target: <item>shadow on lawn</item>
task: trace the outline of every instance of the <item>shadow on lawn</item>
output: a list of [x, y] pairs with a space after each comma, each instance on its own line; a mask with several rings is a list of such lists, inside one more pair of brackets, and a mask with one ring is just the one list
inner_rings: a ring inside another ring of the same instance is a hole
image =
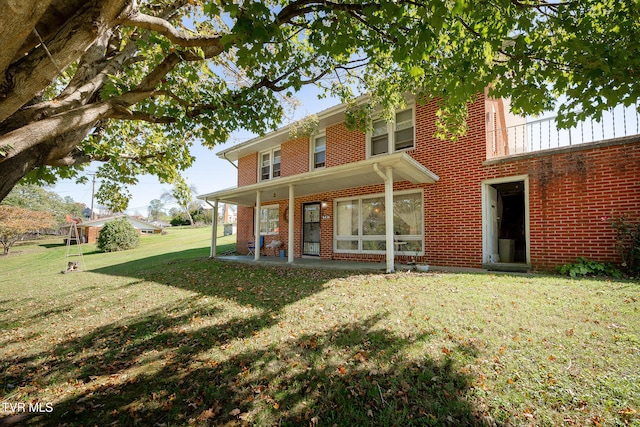
[[[202, 254], [200, 249], [134, 261], [92, 271], [96, 273], [125, 276], [164, 284], [199, 293], [172, 304], [166, 304], [148, 314], [116, 321], [83, 336], [52, 345], [52, 350], [0, 363], [6, 366], [4, 384], [13, 384], [16, 391], [30, 389], [30, 398], [37, 396], [39, 387], [72, 389], [65, 395], [58, 393], [53, 413], [20, 415], [3, 419], [6, 425], [14, 421], [34, 425], [314, 425], [358, 426], [363, 425], [482, 425], [483, 419], [465, 399], [471, 380], [453, 368], [452, 359], [473, 361], [471, 356], [457, 349], [437, 360], [426, 357], [408, 359], [403, 352], [410, 346], [427, 342], [432, 335], [427, 331], [420, 335], [405, 336], [380, 328], [386, 314], [363, 313], [363, 320], [332, 325], [316, 324], [313, 332], [301, 336], [281, 330], [279, 313], [287, 305], [321, 291], [329, 279], [349, 276], [348, 272], [298, 269], [245, 265], [193, 258]], [[224, 300], [231, 300], [244, 306], [234, 318]]]
[[241, 304], [272, 310], [278, 310], [287, 305], [321, 291], [325, 283], [334, 278], [351, 276], [353, 272], [330, 270], [319, 270], [292, 268], [285, 266], [270, 266], [235, 263], [209, 259], [207, 247], [180, 252], [165, 254], [91, 270], [94, 273], [130, 277], [163, 284], [199, 293], [203, 295], [232, 299]]
[[[18, 421], [32, 425], [304, 425], [478, 425], [482, 422], [464, 398], [469, 379], [453, 370], [451, 359], [436, 361], [427, 358], [407, 362], [400, 353], [410, 344], [428, 339], [429, 334], [407, 338], [374, 327], [385, 316], [377, 315], [304, 336], [290, 337], [280, 342], [259, 344], [261, 332], [278, 321], [266, 313], [193, 330], [186, 327], [201, 311], [189, 309], [189, 301], [168, 308], [169, 316], [165, 310], [103, 327], [88, 335], [59, 344], [51, 354], [43, 354], [14, 362], [25, 368], [23, 382], [42, 385], [73, 384], [74, 394], [55, 402], [53, 413], [33, 414]], [[213, 307], [209, 315], [219, 316], [218, 308]], [[20, 383], [20, 378], [8, 378], [7, 382]], [[248, 340], [255, 340], [255, 346], [243, 345]], [[4, 419], [8, 425], [18, 417]]]

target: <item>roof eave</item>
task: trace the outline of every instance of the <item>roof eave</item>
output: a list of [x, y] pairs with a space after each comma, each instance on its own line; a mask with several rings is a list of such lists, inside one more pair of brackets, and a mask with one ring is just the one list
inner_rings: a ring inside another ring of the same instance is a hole
[[296, 196], [324, 193], [368, 185], [382, 184], [383, 182], [375, 171], [376, 167], [391, 167], [394, 171], [394, 181], [408, 181], [415, 184], [434, 183], [440, 179], [437, 175], [422, 165], [406, 153], [397, 153], [389, 155], [381, 156], [360, 161], [294, 175], [200, 195], [198, 199], [248, 206], [254, 206], [257, 191], [263, 194], [262, 203], [267, 204], [272, 201], [286, 199], [288, 195], [288, 187], [294, 185]]
[[[238, 144], [218, 152], [215, 154], [220, 158], [233, 162], [246, 155], [276, 146], [290, 140], [290, 130], [294, 124], [290, 124], [274, 131]], [[320, 129], [325, 128], [333, 124], [339, 123], [344, 121], [344, 115], [348, 105], [343, 103], [329, 108], [316, 114], [318, 118]], [[370, 98], [367, 96], [362, 96], [356, 101], [360, 104]]]

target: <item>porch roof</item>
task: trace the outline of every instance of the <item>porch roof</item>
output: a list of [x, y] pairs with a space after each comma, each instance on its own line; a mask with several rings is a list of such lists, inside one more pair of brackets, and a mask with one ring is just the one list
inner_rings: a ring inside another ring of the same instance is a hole
[[289, 186], [293, 184], [296, 197], [384, 183], [383, 179], [378, 171], [383, 172], [388, 166], [393, 169], [394, 182], [407, 181], [415, 184], [428, 183], [434, 183], [439, 180], [438, 176], [423, 166], [406, 153], [402, 152], [393, 154], [371, 158], [357, 162], [321, 169], [295, 175], [273, 179], [245, 186], [227, 189], [205, 194], [199, 195], [198, 199], [248, 206], [254, 206], [256, 201], [256, 192], [261, 192], [262, 204], [266, 205], [271, 201], [287, 199], [289, 194]]

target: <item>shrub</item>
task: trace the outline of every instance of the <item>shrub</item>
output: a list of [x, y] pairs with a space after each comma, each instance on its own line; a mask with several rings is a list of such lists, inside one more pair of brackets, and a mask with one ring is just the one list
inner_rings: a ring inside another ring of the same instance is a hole
[[97, 244], [97, 248], [104, 252], [111, 252], [132, 249], [138, 247], [140, 242], [140, 236], [138, 231], [124, 218], [119, 218], [110, 222], [106, 223], [100, 232]]
[[558, 267], [558, 271], [562, 274], [572, 276], [570, 277], [583, 276], [597, 276], [601, 275], [613, 277], [621, 277], [623, 273], [610, 263], [605, 263], [594, 261], [590, 261], [585, 258], [578, 258], [575, 263], [569, 263]]
[[615, 246], [622, 260], [622, 266], [632, 275], [640, 275], [640, 223], [632, 223], [623, 217], [611, 219], [612, 226], [616, 234], [616, 239]]

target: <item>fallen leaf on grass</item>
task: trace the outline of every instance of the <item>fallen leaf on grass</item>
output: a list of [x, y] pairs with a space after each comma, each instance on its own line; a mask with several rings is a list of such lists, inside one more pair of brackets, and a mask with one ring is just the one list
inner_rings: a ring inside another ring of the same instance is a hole
[[625, 407], [627, 408], [622, 409], [618, 412], [620, 415], [627, 416], [633, 416], [639, 413], [638, 412], [638, 411], [630, 407]]
[[364, 362], [368, 361], [369, 357], [369, 355], [367, 351], [365, 350], [359, 350], [354, 356], [354, 360], [358, 361], [359, 362]]
[[214, 418], [217, 414], [216, 409], [215, 411], [213, 407], [202, 412], [198, 417], [198, 421], [203, 421], [208, 420]]

